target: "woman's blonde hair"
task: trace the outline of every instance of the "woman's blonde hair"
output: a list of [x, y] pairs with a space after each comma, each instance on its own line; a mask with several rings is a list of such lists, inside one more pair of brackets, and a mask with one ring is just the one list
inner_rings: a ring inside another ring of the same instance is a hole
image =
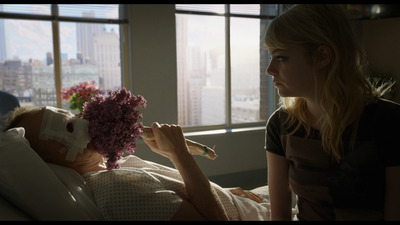
[[[266, 33], [266, 43], [268, 47], [286, 49], [291, 46], [299, 45], [304, 46], [311, 59], [318, 59], [317, 49], [320, 45], [328, 46], [331, 50], [332, 55], [330, 63], [322, 70], [315, 68], [313, 76], [315, 84], [315, 92], [316, 100], [324, 113], [318, 122], [321, 124], [320, 130], [323, 148], [339, 162], [343, 156], [343, 145], [342, 134], [349, 125], [353, 125], [350, 147], [354, 147], [359, 119], [365, 105], [377, 101], [377, 92], [366, 77], [366, 64], [365, 55], [357, 37], [354, 33], [346, 15], [344, 5], [321, 5], [315, 4], [309, 5], [303, 4], [292, 7], [271, 22]], [[308, 112], [305, 99], [298, 97], [281, 97], [280, 102], [289, 114], [288, 121], [290, 125], [297, 124], [293, 133], [303, 125], [307, 133], [306, 138], [310, 136], [311, 126], [307, 121]]]

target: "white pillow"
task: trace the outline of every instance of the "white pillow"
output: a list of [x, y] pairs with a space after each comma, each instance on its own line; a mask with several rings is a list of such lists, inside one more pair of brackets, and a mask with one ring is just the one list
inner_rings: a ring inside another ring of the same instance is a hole
[[48, 163], [47, 164], [57, 177], [71, 193], [76, 200], [82, 207], [91, 218], [98, 220], [103, 219], [101, 212], [97, 206], [94, 198], [92, 193], [90, 189], [81, 175], [74, 170], [69, 168], [54, 164]]
[[18, 208], [2, 197], [0, 195], [0, 221], [22, 221], [22, 220], [26, 221], [28, 220], [32, 220], [32, 218], [27, 215]]
[[[25, 132], [24, 128], [21, 127], [8, 130], [0, 135], [0, 195], [19, 208], [35, 220], [98, 220], [102, 218], [98, 214], [89, 212], [85, 209], [86, 205], [81, 205], [69, 190], [57, 177], [45, 162], [30, 148], [29, 143], [24, 136]], [[68, 178], [63, 181], [67, 182]]]

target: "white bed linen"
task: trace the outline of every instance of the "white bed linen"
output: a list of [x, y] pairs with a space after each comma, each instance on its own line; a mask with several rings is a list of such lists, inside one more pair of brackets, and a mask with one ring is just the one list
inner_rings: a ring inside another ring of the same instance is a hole
[[[4, 133], [0, 134], [0, 195], [8, 201], [36, 220], [97, 220], [101, 219], [98, 214], [88, 211], [88, 207], [82, 201], [77, 202], [70, 189], [64, 185], [56, 175], [42, 159], [30, 148], [29, 143], [24, 137], [25, 129], [20, 127], [11, 129]], [[79, 183], [73, 183], [75, 188], [79, 188]], [[64, 170], [72, 170], [68, 168], [61, 168]]]
[[14, 205], [7, 200], [1, 196], [0, 197], [0, 221], [27, 221], [32, 220], [32, 217], [29, 216]]
[[[112, 171], [92, 172], [88, 173], [83, 176], [92, 190], [96, 202], [106, 219], [117, 220], [169, 220], [176, 212], [180, 205], [179, 198], [186, 198], [186, 195], [182, 178], [177, 170], [152, 162], [140, 159], [132, 154], [119, 162], [122, 168]], [[269, 214], [268, 203], [262, 204], [257, 203], [249, 199], [234, 195], [226, 189], [212, 183], [227, 213], [230, 220], [269, 220]], [[153, 196], [158, 195], [163, 192], [168, 193], [161, 198], [153, 198]], [[166, 205], [173, 203], [171, 207], [166, 207]], [[159, 209], [151, 208], [159, 206]], [[143, 212], [142, 208], [148, 209]], [[162, 214], [156, 211], [161, 210]], [[136, 214], [139, 210], [141, 214]]]

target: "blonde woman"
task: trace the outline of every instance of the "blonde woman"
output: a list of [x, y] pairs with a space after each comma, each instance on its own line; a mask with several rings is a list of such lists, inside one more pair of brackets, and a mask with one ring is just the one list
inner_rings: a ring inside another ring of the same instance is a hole
[[268, 181], [271, 205], [271, 220], [291, 220], [291, 197], [292, 191], [298, 196], [298, 220], [367, 220], [372, 219], [383, 220], [400, 220], [400, 148], [398, 143], [400, 124], [400, 105], [380, 98], [380, 94], [365, 77], [365, 63], [363, 51], [346, 18], [344, 7], [340, 5], [295, 5], [273, 20], [266, 33], [266, 43], [272, 59], [266, 72], [271, 76], [281, 98], [281, 106], [270, 118], [267, 124], [266, 143], [268, 170]]

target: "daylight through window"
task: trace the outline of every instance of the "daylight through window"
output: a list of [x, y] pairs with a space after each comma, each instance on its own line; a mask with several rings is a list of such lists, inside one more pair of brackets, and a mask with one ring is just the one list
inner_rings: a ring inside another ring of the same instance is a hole
[[78, 5], [70, 4], [0, 4], [0, 89], [16, 95], [22, 105], [45, 106], [56, 106], [68, 109], [69, 104], [61, 100], [60, 93], [62, 88], [74, 86], [81, 82], [92, 81], [105, 90], [118, 88], [122, 85], [120, 41], [120, 26], [127, 23], [121, 5], [82, 4]]
[[266, 75], [266, 70], [268, 63], [268, 57], [262, 37], [268, 24], [278, 14], [278, 5], [240, 4], [212, 4], [208, 5], [204, 4], [187, 5], [177, 4], [176, 10], [177, 56], [178, 80], [178, 124], [187, 127], [212, 126], [221, 127], [249, 126], [251, 124], [265, 125], [266, 120], [275, 108], [275, 98], [271, 77]]

